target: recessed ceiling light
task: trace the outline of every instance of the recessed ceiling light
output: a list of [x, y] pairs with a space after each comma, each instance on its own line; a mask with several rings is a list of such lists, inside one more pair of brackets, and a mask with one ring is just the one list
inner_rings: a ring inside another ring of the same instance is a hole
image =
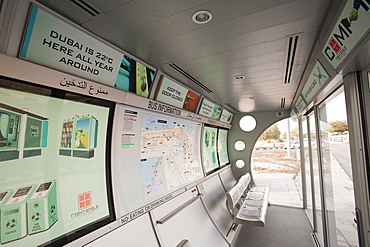
[[239, 75], [235, 76], [236, 81], [237, 80], [241, 80], [245, 79], [245, 76], [243, 75]]
[[201, 11], [197, 11], [197, 12], [193, 14], [192, 19], [195, 23], [199, 24], [203, 24], [207, 23], [212, 20], [212, 15], [209, 11], [203, 10]]

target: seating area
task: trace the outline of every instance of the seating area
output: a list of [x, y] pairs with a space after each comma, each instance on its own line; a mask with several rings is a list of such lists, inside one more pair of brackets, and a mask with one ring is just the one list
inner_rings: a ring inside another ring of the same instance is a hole
[[238, 181], [227, 193], [227, 205], [228, 209], [232, 215], [233, 222], [241, 224], [249, 224], [262, 227], [265, 225], [265, 221], [267, 212], [268, 203], [269, 187], [256, 187], [251, 185], [251, 177], [249, 172], [241, 177]]

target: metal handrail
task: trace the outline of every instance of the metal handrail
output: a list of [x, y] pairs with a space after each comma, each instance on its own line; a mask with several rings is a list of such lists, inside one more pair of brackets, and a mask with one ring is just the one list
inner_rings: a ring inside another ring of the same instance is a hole
[[156, 221], [157, 224], [163, 224], [169, 220], [177, 214], [188, 206], [190, 205], [197, 200], [202, 197], [202, 194], [200, 194], [185, 203], [165, 216], [161, 219]]

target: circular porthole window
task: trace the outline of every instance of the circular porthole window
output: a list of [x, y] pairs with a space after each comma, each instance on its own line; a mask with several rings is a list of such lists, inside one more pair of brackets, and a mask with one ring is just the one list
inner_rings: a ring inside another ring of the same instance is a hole
[[242, 130], [246, 132], [250, 132], [255, 129], [257, 123], [256, 122], [255, 118], [252, 116], [249, 115], [242, 117], [239, 123], [239, 125]]
[[245, 164], [244, 160], [240, 159], [238, 159], [235, 164], [236, 164], [236, 167], [238, 168], [242, 168], [246, 165]]
[[241, 151], [245, 149], [246, 146], [244, 141], [240, 140], [239, 140], [235, 142], [234, 146], [237, 151]]

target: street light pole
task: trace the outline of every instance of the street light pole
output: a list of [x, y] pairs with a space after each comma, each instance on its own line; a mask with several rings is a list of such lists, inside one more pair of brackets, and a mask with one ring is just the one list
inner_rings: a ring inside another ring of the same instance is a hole
[[288, 117], [286, 121], [287, 121], [287, 157], [290, 158], [291, 158], [291, 145], [290, 130], [290, 122]]

